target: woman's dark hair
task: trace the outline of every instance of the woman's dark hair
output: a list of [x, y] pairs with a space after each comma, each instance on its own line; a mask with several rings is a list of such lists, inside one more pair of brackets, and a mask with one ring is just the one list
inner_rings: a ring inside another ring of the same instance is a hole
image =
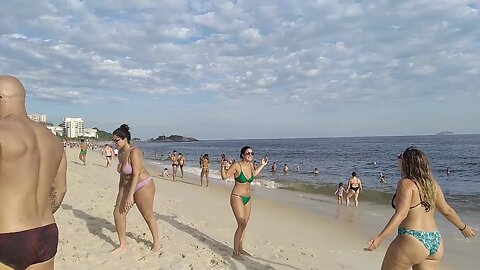
[[249, 146], [245, 146], [241, 148], [240, 154], [240, 158], [244, 158], [243, 157], [245, 153], [248, 149], [253, 149]]
[[131, 137], [131, 135], [129, 131], [130, 128], [129, 127], [127, 124], [123, 124], [113, 132], [113, 136], [114, 135], [122, 139], [123, 139], [127, 138], [127, 142], [130, 143]]
[[356, 177], [356, 172], [352, 172], [352, 177]]
[[339, 188], [340, 187], [344, 185], [343, 182], [340, 182], [339, 184]]

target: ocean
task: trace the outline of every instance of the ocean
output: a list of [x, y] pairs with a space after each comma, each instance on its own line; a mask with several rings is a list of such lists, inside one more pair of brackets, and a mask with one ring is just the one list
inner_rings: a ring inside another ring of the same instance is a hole
[[[320, 138], [268, 139], [230, 140], [209, 140], [194, 142], [164, 142], [158, 143], [136, 142], [143, 150], [146, 158], [153, 162], [166, 159], [168, 154], [175, 149], [186, 157], [188, 170], [199, 175], [199, 155], [209, 154], [211, 165], [211, 177], [219, 179], [219, 161], [221, 154], [225, 154], [229, 158], [239, 160], [240, 148], [248, 144], [253, 148], [256, 161], [260, 163], [263, 157], [268, 157], [269, 163], [258, 178], [257, 183], [268, 187], [317, 194], [333, 194], [340, 181], [346, 183], [352, 172], [356, 172], [365, 188], [359, 199], [381, 204], [389, 204], [400, 176], [397, 164], [397, 155], [411, 145], [423, 151], [429, 159], [435, 179], [443, 189], [446, 199], [457, 211], [471, 215], [475, 218], [480, 218], [480, 139], [480, 135], [434, 135], [430, 136], [399, 136]], [[277, 173], [269, 172], [273, 162], [277, 163]], [[286, 162], [290, 170], [288, 174], [283, 174], [283, 166]], [[384, 175], [386, 183], [379, 183], [380, 172]], [[315, 168], [320, 170], [319, 174], [313, 174]], [[169, 161], [163, 161], [165, 165]]]

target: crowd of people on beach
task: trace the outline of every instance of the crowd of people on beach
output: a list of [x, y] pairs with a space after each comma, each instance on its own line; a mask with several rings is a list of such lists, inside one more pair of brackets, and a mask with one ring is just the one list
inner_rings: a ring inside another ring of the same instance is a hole
[[[1, 75], [0, 80], [0, 142], [1, 148], [0, 165], [0, 243], [0, 268], [26, 269], [33, 266], [37, 269], [54, 269], [54, 262], [59, 240], [59, 234], [54, 215], [61, 205], [66, 192], [67, 173], [66, 146], [44, 126], [29, 119], [25, 107], [25, 89], [16, 77]], [[379, 234], [371, 238], [364, 250], [373, 252], [395, 229], [398, 236], [390, 243], [380, 269], [384, 270], [407, 269], [437, 269], [444, 252], [444, 245], [434, 217], [436, 209], [467, 238], [476, 236], [474, 229], [463, 221], [445, 200], [441, 187], [433, 178], [428, 158], [422, 151], [410, 146], [398, 156], [398, 166], [402, 176], [398, 183], [396, 192], [391, 202], [394, 213], [384, 228]], [[159, 240], [157, 220], [154, 213], [155, 184], [152, 177], [144, 165], [143, 150], [131, 144], [130, 126], [123, 124], [113, 131], [112, 141], [117, 149], [119, 182], [113, 217], [120, 244], [111, 253], [121, 253], [127, 249], [126, 236], [127, 213], [136, 205], [148, 226], [153, 239], [151, 252], [159, 252], [161, 248]], [[232, 163], [226, 158], [222, 158], [220, 168], [222, 180], [234, 177], [234, 184], [230, 196], [230, 206], [238, 226], [234, 232], [232, 257], [238, 260], [251, 255], [244, 249], [243, 242], [252, 207], [251, 184], [269, 162], [265, 156], [255, 168], [253, 147], [245, 146], [240, 149], [239, 160]], [[362, 189], [361, 181], [353, 171], [345, 189], [341, 182], [336, 192], [340, 202], [345, 191], [347, 206], [350, 197], [355, 196], [355, 205], [358, 206], [358, 195]], [[174, 152], [170, 156], [174, 181], [177, 167], [183, 171], [182, 155]], [[209, 157], [203, 154], [199, 161], [203, 176], [208, 187]], [[87, 153], [86, 142], [79, 142], [81, 166], [85, 166]], [[105, 156], [112, 156], [113, 150], [104, 151]], [[285, 163], [283, 171], [288, 172], [288, 167]]]

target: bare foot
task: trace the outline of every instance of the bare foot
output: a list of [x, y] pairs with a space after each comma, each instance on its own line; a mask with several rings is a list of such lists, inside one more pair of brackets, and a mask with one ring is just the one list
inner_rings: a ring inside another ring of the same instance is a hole
[[112, 254], [122, 253], [126, 251], [127, 249], [127, 247], [125, 246], [121, 247], [123, 246], [119, 246], [119, 247], [109, 252]]
[[237, 260], [242, 261], [244, 260], [240, 254], [241, 253], [235, 252], [233, 252], [232, 255], [233, 258]]
[[246, 251], [242, 249], [242, 251], [241, 249], [239, 253], [243, 255], [246, 255], [252, 257], [252, 255], [247, 252]]
[[160, 251], [161, 247], [161, 245], [159, 244], [153, 244], [152, 249], [151, 247], [151, 252], [157, 253], [156, 252]]

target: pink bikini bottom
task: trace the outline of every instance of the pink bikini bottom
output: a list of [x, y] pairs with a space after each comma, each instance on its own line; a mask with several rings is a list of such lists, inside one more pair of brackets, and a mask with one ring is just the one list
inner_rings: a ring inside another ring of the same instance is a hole
[[147, 179], [143, 180], [136, 184], [135, 191], [136, 192], [140, 189], [146, 185], [151, 181], [152, 181], [152, 178], [148, 177]]

